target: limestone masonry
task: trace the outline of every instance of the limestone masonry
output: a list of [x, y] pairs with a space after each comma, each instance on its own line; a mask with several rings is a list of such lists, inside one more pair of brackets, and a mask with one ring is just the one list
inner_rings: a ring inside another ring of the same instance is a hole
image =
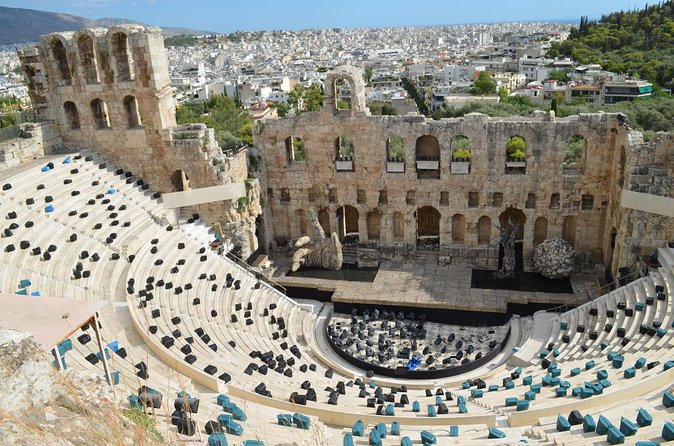
[[[674, 135], [661, 133], [647, 143], [622, 114], [586, 114], [563, 119], [541, 112], [533, 118], [492, 118], [479, 114], [437, 121], [413, 114], [402, 116], [371, 116], [365, 102], [363, 73], [351, 66], [340, 66], [326, 77], [323, 110], [261, 123], [254, 130], [255, 148], [224, 154], [216, 144], [213, 131], [201, 124], [177, 126], [161, 30], [135, 25], [124, 25], [106, 29], [89, 29], [45, 35], [37, 47], [21, 50], [20, 57], [33, 103], [43, 123], [31, 133], [38, 143], [27, 143], [31, 152], [53, 153], [55, 146], [93, 148], [163, 193], [246, 181], [247, 201], [216, 201], [180, 210], [184, 216], [196, 211], [211, 224], [218, 223], [245, 257], [256, 250], [282, 249], [309, 232], [309, 211], [315, 211], [326, 234], [336, 232], [346, 249], [356, 249], [368, 263], [375, 257], [408, 256], [422, 250], [438, 250], [442, 262], [458, 262], [482, 268], [499, 268], [498, 227], [512, 223], [521, 229], [517, 236], [518, 269], [532, 270], [534, 248], [548, 238], [563, 238], [575, 248], [577, 269], [603, 263], [614, 277], [620, 267], [639, 268], [643, 257], [674, 238], [674, 222], [670, 212], [654, 213], [621, 206], [623, 190], [638, 192], [645, 203], [655, 196], [674, 199]], [[564, 164], [566, 141], [582, 136], [582, 152], [578, 162]], [[350, 90], [350, 108], [340, 110], [335, 92], [342, 83]], [[22, 160], [15, 147], [4, 150], [6, 166]], [[257, 164], [249, 179], [248, 156]], [[517, 154], [511, 145], [513, 136], [521, 143]]]
[[[463, 118], [434, 121], [419, 115], [393, 116], [371, 116], [362, 101], [363, 77], [353, 67], [340, 67], [326, 79], [326, 97], [323, 110], [266, 122], [256, 128], [255, 145], [260, 152], [263, 177], [262, 191], [268, 243], [278, 246], [307, 234], [307, 211], [315, 210], [326, 233], [337, 231], [341, 237], [377, 248], [383, 255], [392, 250], [406, 251], [436, 246], [454, 260], [494, 269], [498, 268], [498, 224], [521, 224], [521, 259], [524, 269], [533, 269], [533, 249], [547, 238], [562, 238], [575, 247], [579, 266], [603, 262], [615, 276], [619, 267], [639, 267], [641, 258], [674, 238], [673, 218], [620, 207], [622, 189], [643, 192], [645, 197], [653, 195], [673, 198], [674, 154], [673, 134], [658, 134], [653, 141], [644, 143], [641, 133], [631, 130], [624, 114], [587, 114], [561, 119], [542, 112], [534, 118], [494, 118], [472, 113]], [[334, 99], [334, 81], [344, 79], [351, 87], [352, 109], [339, 110]], [[584, 138], [580, 162], [564, 165], [565, 143], [576, 134]], [[525, 160], [508, 158], [506, 145], [513, 136], [520, 136], [526, 143]], [[451, 160], [457, 135], [467, 137], [470, 147], [470, 160]], [[303, 140], [303, 156], [298, 161], [294, 149], [297, 139]], [[393, 141], [403, 140], [403, 150], [396, 153]]]

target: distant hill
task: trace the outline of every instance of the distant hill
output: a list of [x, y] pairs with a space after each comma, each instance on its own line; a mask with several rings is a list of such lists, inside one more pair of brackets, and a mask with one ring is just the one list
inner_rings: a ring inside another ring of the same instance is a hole
[[[0, 45], [38, 41], [41, 35], [62, 31], [73, 31], [85, 27], [107, 27], [127, 23], [139, 23], [131, 20], [120, 18], [104, 18], [97, 20], [71, 15], [58, 13], [27, 9], [4, 7], [0, 6]], [[213, 34], [207, 31], [199, 31], [183, 28], [161, 27], [164, 36], [171, 36], [183, 34]]]
[[560, 55], [568, 56], [581, 63], [600, 63], [604, 69], [620, 73], [628, 73], [632, 76], [642, 78], [669, 88], [674, 87], [674, 9], [674, 3], [670, 0], [638, 9], [616, 12], [602, 16], [599, 21], [591, 20], [586, 17], [581, 18], [579, 26], [572, 28], [569, 39], [560, 44], [553, 44], [550, 55], [556, 57]]

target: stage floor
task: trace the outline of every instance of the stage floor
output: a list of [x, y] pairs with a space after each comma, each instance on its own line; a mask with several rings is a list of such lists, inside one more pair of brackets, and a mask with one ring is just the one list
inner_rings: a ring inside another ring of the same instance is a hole
[[560, 305], [570, 303], [584, 303], [584, 299], [575, 297], [585, 295], [584, 291], [599, 287], [596, 274], [575, 275], [570, 278], [574, 293], [552, 293], [503, 289], [480, 289], [471, 287], [472, 270], [469, 266], [456, 264], [438, 265], [434, 262], [400, 262], [386, 261], [381, 263], [373, 283], [329, 280], [286, 276], [282, 273], [288, 268], [279, 267], [273, 279], [284, 286], [314, 288], [326, 291], [333, 291], [332, 302], [389, 306], [409, 306], [473, 311], [506, 312], [508, 303], [517, 304], [528, 304], [532, 303]]

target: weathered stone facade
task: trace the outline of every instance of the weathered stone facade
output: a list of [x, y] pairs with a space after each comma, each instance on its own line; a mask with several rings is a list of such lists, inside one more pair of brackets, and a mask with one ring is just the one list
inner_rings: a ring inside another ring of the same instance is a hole
[[[223, 154], [215, 140], [213, 130], [201, 125], [177, 126], [164, 45], [160, 29], [135, 25], [122, 25], [106, 29], [83, 29], [76, 32], [61, 32], [43, 36], [38, 46], [22, 50], [19, 54], [32, 101], [41, 120], [50, 122], [57, 126], [65, 148], [92, 148], [119, 166], [143, 178], [154, 189], [163, 192], [176, 192], [184, 187], [199, 188], [247, 180], [247, 156], [245, 151], [229, 156]], [[241, 207], [235, 201], [203, 203], [190, 209], [212, 224], [218, 222], [229, 236], [246, 244], [241, 246], [244, 255], [256, 249], [254, 222], [260, 206]], [[176, 182], [176, 177], [189, 179], [189, 183]]]
[[[434, 121], [418, 115], [396, 116], [372, 116], [352, 100], [352, 110], [337, 110], [333, 101], [328, 100], [321, 111], [267, 122], [254, 135], [264, 174], [262, 188], [265, 213], [266, 240], [281, 242], [305, 235], [307, 210], [315, 209], [326, 232], [337, 232], [342, 237], [357, 233], [360, 243], [388, 246], [399, 244], [424, 246], [438, 239], [441, 252], [453, 251], [468, 252], [498, 245], [498, 231], [495, 226], [507, 222], [508, 218], [521, 225], [524, 269], [532, 269], [533, 248], [547, 238], [563, 238], [575, 247], [580, 259], [602, 261], [615, 273], [618, 266], [632, 266], [635, 252], [622, 249], [614, 259], [611, 247], [612, 229], [617, 244], [637, 245], [640, 252], [651, 250], [674, 238], [672, 218], [644, 216], [620, 207], [620, 193], [636, 172], [664, 174], [653, 186], [664, 190], [673, 176], [671, 164], [671, 135], [644, 147], [640, 133], [631, 130], [623, 114], [585, 114], [562, 119], [543, 113], [531, 118], [492, 118], [478, 114], [469, 114], [463, 118]], [[459, 135], [467, 136], [471, 149], [470, 166], [452, 166], [452, 139]], [[580, 162], [575, 166], [564, 166], [565, 143], [575, 134], [585, 138]], [[525, 163], [514, 163], [507, 157], [506, 144], [511, 136], [522, 136], [526, 142]], [[404, 141], [404, 162], [391, 161], [389, 138], [395, 134]], [[291, 136], [302, 138], [305, 150], [305, 160], [294, 161]], [[349, 158], [342, 156], [343, 140], [350, 140], [355, 148]], [[359, 98], [358, 85], [351, 84], [352, 98]], [[344, 77], [341, 70], [329, 79]], [[655, 171], [645, 166], [660, 166]], [[325, 92], [331, 92], [329, 81]]]
[[41, 157], [45, 155], [51, 154], [63, 147], [63, 142], [57, 130], [54, 126], [48, 123], [27, 123], [16, 126], [16, 138], [10, 139], [0, 142], [0, 171]]

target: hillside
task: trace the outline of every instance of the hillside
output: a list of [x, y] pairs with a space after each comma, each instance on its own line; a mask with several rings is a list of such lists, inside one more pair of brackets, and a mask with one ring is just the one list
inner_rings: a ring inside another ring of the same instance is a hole
[[[124, 23], [135, 23], [131, 20], [116, 18], [105, 18], [94, 20], [78, 16], [27, 9], [4, 7], [0, 6], [0, 45], [38, 41], [41, 35], [59, 31], [71, 31], [86, 27], [107, 27]], [[172, 36], [182, 34], [211, 34], [206, 31], [198, 31], [182, 28], [162, 27], [163, 35]]]
[[582, 17], [578, 28], [573, 28], [569, 39], [552, 47], [550, 56], [562, 55], [571, 57], [581, 63], [599, 63], [607, 70], [621, 73], [625, 73], [651, 81], [661, 86], [671, 88], [674, 84], [674, 6], [671, 0], [639, 10], [615, 12], [604, 16], [598, 21], [591, 21], [586, 17]]

